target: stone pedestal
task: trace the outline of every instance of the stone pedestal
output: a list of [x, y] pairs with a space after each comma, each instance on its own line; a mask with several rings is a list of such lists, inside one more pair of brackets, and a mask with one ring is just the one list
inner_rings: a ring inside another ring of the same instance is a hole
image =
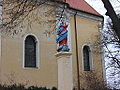
[[68, 52], [60, 52], [56, 54], [58, 65], [58, 90], [72, 90], [73, 88], [73, 82], [72, 67], [72, 53]]

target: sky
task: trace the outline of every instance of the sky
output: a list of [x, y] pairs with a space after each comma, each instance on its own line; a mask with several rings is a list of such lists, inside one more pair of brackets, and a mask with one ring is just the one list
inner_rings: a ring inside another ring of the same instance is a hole
[[102, 2], [99, 0], [84, 0], [87, 2], [98, 12], [103, 15], [104, 15], [106, 11], [104, 7]]
[[[87, 2], [97, 11], [98, 11], [100, 14], [105, 15], [106, 9], [105, 9], [103, 4], [101, 0], [84, 0]], [[120, 7], [119, 9], [120, 5], [120, 0], [110, 0], [113, 7], [114, 7], [115, 11], [120, 11]]]

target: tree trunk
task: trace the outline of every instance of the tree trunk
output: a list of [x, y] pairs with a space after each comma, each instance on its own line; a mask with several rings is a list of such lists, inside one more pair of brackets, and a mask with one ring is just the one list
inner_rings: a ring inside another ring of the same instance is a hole
[[106, 9], [107, 10], [106, 15], [110, 17], [112, 21], [114, 30], [119, 39], [119, 43], [120, 41], [120, 21], [115, 12], [109, 0], [100, 0], [103, 2], [104, 6]]

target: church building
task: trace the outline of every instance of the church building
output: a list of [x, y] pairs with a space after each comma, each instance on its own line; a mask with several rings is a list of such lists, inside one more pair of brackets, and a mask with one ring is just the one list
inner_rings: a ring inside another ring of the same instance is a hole
[[[4, 29], [1, 33], [0, 40], [0, 83], [10, 85], [15, 83], [18, 84], [24, 84], [27, 86], [31, 86], [31, 85], [50, 88], [55, 87], [59, 90], [79, 90], [79, 88], [87, 90], [89, 84], [95, 80], [87, 79], [87, 77], [93, 77], [98, 78], [99, 83], [104, 81], [104, 64], [101, 52], [100, 43], [100, 38], [98, 38], [100, 35], [100, 31], [102, 28], [103, 16], [101, 15], [89, 5], [86, 1], [82, 0], [49, 0], [44, 3], [40, 6], [39, 4], [41, 0], [36, 0], [39, 2], [33, 2], [34, 3], [38, 3], [38, 8], [32, 10], [18, 26], [13, 29], [20, 32], [13, 35], [8, 33], [4, 33]], [[4, 7], [3, 9], [3, 24], [4, 22], [4, 18], [8, 15], [4, 12]], [[33, 0], [28, 0], [29, 3]], [[20, 2], [23, 0], [17, 0]], [[3, 7], [6, 5], [3, 4]]]

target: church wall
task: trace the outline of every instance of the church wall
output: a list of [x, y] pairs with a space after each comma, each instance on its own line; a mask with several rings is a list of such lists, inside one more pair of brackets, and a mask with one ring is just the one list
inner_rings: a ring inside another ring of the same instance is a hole
[[[18, 30], [22, 29], [22, 32], [21, 32], [16, 35], [12, 36], [8, 34], [9, 35], [2, 35], [2, 39], [1, 46], [2, 50], [1, 57], [1, 62], [0, 77], [1, 83], [6, 84], [15, 84], [13, 83], [19, 84], [17, 83], [27, 84], [27, 86], [34, 85], [50, 87], [50, 88], [54, 86], [58, 88], [58, 71], [57, 60], [55, 54], [57, 53], [56, 48], [57, 50], [56, 39], [56, 35], [55, 31], [56, 23], [56, 18], [55, 11], [56, 13], [55, 7], [49, 6], [50, 5], [44, 6], [44, 5], [32, 12], [30, 14], [19, 27], [15, 28]], [[92, 72], [96, 72], [96, 75], [101, 78], [102, 78], [102, 60], [100, 54], [101, 53], [93, 53], [94, 45], [95, 42], [99, 40], [96, 39], [96, 35], [99, 35], [99, 30], [98, 26], [100, 22], [100, 21], [95, 20], [91, 19], [81, 16], [77, 15], [76, 18], [76, 22], [77, 36], [76, 38], [75, 27], [75, 19], [73, 15], [71, 15], [70, 20], [70, 28], [71, 34], [70, 38], [71, 42], [71, 47], [72, 47], [70, 51], [72, 54], [73, 76], [74, 86], [77, 87], [78, 80], [77, 73], [77, 55], [78, 53], [79, 69], [80, 86], [83, 87], [87, 84], [85, 82], [83, 79], [84, 74], [88, 74]], [[39, 46], [39, 56], [39, 67], [37, 68], [25, 68], [23, 67], [24, 49], [24, 40], [27, 35], [33, 35], [38, 38]], [[93, 62], [92, 67], [92, 71], [84, 71], [83, 68], [83, 60], [82, 54], [83, 56], [82, 50], [84, 45], [86, 45], [90, 46], [92, 53], [92, 60]], [[76, 47], [76, 39], [77, 41], [77, 46], [79, 47]], [[99, 50], [99, 48], [96, 49]], [[47, 14], [45, 13], [48, 12]]]
[[[99, 35], [99, 26], [98, 28], [99, 23], [100, 23], [102, 22], [98, 21], [87, 18], [80, 16], [76, 16], [76, 23], [77, 35], [75, 35], [75, 25], [74, 27], [75, 23], [74, 16], [72, 16], [71, 19], [71, 24], [72, 40], [72, 47], [73, 67], [73, 71], [74, 79], [73, 77], [74, 82], [74, 86], [75, 88], [78, 82], [77, 79], [78, 76], [77, 71], [77, 63], [76, 58], [77, 60], [76, 54], [76, 50], [77, 48], [78, 54], [79, 70], [80, 87], [83, 88], [83, 87], [86, 88], [83, 86], [87, 84], [85, 80], [85, 75], [93, 75], [90, 73], [95, 73], [94, 76], [97, 77], [98, 81], [100, 79], [102, 82], [103, 78], [103, 73], [102, 60], [100, 52], [96, 53], [93, 51], [99, 51], [100, 49], [99, 47], [95, 48], [94, 45], [100, 40], [95, 37]], [[84, 71], [83, 66], [83, 55], [82, 57], [83, 53], [83, 46], [86, 45], [90, 46], [92, 59], [92, 66], [91, 64], [92, 68], [91, 71]], [[76, 36], [77, 38], [77, 45], [78, 47], [76, 48], [76, 44], [75, 46], [76, 40]]]
[[[56, 56], [55, 58], [56, 50], [56, 44], [55, 39], [56, 41], [56, 36], [54, 33], [50, 34], [46, 33], [49, 31], [53, 31], [53, 30], [55, 23], [55, 22], [51, 24], [49, 23], [43, 22], [49, 19], [54, 21], [55, 17], [54, 8], [50, 6], [44, 7], [46, 6], [41, 6], [43, 7], [39, 8], [40, 10], [33, 11], [24, 21], [22, 24], [23, 28], [22, 32], [21, 32], [14, 36], [6, 35], [2, 35], [2, 51], [1, 70], [1, 75], [0, 80], [1, 78], [1, 83], [6, 84], [12, 84], [16, 83], [17, 84], [21, 83], [22, 84], [26, 84], [27, 86], [34, 85], [40, 86], [43, 87], [57, 87], [57, 65]], [[37, 68], [27, 68], [23, 67], [24, 49], [24, 40], [27, 34], [28, 36], [29, 34], [33, 35], [38, 38], [39, 46], [38, 44], [39, 50], [39, 67]], [[43, 12], [47, 11], [48, 9], [52, 9], [53, 11], [53, 15], [51, 16], [50, 14], [48, 18], [44, 17], [42, 16], [44, 16]], [[36, 20], [37, 18], [42, 21], [38, 21]], [[34, 17], [34, 16], [38, 14], [38, 17]], [[39, 23], [38, 25], [38, 22], [42, 22], [44, 23]], [[18, 30], [22, 28], [20, 27], [19, 27]], [[42, 9], [42, 13], [40, 12]]]

